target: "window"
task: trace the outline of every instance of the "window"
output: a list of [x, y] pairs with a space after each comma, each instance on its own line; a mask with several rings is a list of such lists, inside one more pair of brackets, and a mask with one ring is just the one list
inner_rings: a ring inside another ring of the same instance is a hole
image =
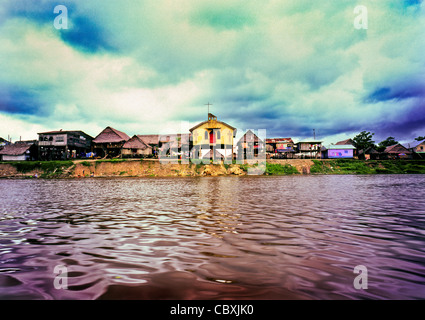
[[55, 140], [57, 142], [64, 142], [64, 136], [57, 136]]
[[220, 130], [217, 130], [217, 139], [221, 139], [221, 135]]
[[208, 140], [208, 131], [205, 131], [205, 140]]

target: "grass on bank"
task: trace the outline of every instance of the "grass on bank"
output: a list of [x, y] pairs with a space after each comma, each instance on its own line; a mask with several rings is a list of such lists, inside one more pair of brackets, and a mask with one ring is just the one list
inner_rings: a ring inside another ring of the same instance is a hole
[[15, 167], [18, 172], [24, 174], [36, 170], [42, 171], [43, 172], [41, 176], [46, 178], [51, 177], [58, 176], [64, 173], [65, 170], [75, 165], [72, 161], [68, 160], [69, 161], [28, 161], [6, 162], [2, 163], [7, 163]]
[[315, 163], [310, 169], [310, 173], [315, 174], [425, 174], [425, 161], [417, 160], [371, 160], [365, 161], [350, 159], [337, 159], [333, 160], [311, 160]]
[[266, 169], [265, 174], [272, 175], [286, 175], [299, 174], [298, 170], [294, 167], [288, 164], [283, 165], [279, 164], [266, 163]]

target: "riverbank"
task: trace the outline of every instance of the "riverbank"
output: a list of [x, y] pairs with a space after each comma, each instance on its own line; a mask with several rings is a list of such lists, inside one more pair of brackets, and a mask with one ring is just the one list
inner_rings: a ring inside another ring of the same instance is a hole
[[184, 177], [246, 175], [250, 173], [262, 175], [331, 174], [425, 174], [425, 160], [374, 160], [365, 161], [349, 159], [321, 160], [299, 159], [267, 160], [265, 169], [254, 163], [238, 164], [201, 164], [161, 163], [157, 160], [151, 159], [132, 159], [126, 160], [115, 159], [111, 160], [86, 160], [64, 161], [42, 161], [0, 162], [0, 178], [74, 178], [97, 177]]

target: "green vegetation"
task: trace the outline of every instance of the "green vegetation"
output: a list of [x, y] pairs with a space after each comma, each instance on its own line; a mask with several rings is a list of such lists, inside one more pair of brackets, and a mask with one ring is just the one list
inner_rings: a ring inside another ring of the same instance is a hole
[[[241, 164], [239, 165], [240, 169], [241, 169], [246, 172], [247, 172], [249, 167], [250, 167], [249, 165], [247, 164]], [[255, 166], [251, 166], [251, 167], [253, 167]]]
[[41, 177], [46, 178], [50, 178], [57, 177], [66, 172], [64, 171], [74, 166], [74, 163], [71, 161], [19, 161], [17, 162], [8, 162], [8, 164], [14, 166], [19, 173], [27, 173], [36, 170], [42, 171]]
[[83, 166], [90, 167], [92, 166], [92, 162], [86, 161], [82, 161], [81, 163]]
[[266, 165], [266, 169], [265, 173], [269, 175], [284, 175], [299, 174], [298, 170], [294, 167], [288, 164], [283, 165], [279, 164], [275, 164], [267, 163]]
[[372, 133], [365, 131], [363, 131], [357, 135], [352, 139], [354, 143], [354, 146], [359, 150], [365, 150], [369, 148], [370, 147], [374, 147], [375, 141], [372, 140], [374, 133]]
[[323, 161], [319, 160], [312, 160], [314, 164], [310, 169], [310, 173], [315, 174], [407, 174], [425, 174], [425, 161], [417, 160], [373, 160], [365, 161], [350, 159], [336, 159], [334, 160], [327, 160]]
[[122, 159], [100, 159], [95, 161], [97, 162], [95, 163], [103, 163], [101, 162], [113, 163], [124, 162], [128, 160]]

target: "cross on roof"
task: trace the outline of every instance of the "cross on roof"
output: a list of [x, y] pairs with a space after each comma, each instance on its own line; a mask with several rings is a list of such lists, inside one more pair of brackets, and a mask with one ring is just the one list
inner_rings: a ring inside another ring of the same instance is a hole
[[210, 105], [213, 105], [208, 102], [207, 104], [204, 104], [208, 106], [208, 115], [209, 113], [209, 109]]

